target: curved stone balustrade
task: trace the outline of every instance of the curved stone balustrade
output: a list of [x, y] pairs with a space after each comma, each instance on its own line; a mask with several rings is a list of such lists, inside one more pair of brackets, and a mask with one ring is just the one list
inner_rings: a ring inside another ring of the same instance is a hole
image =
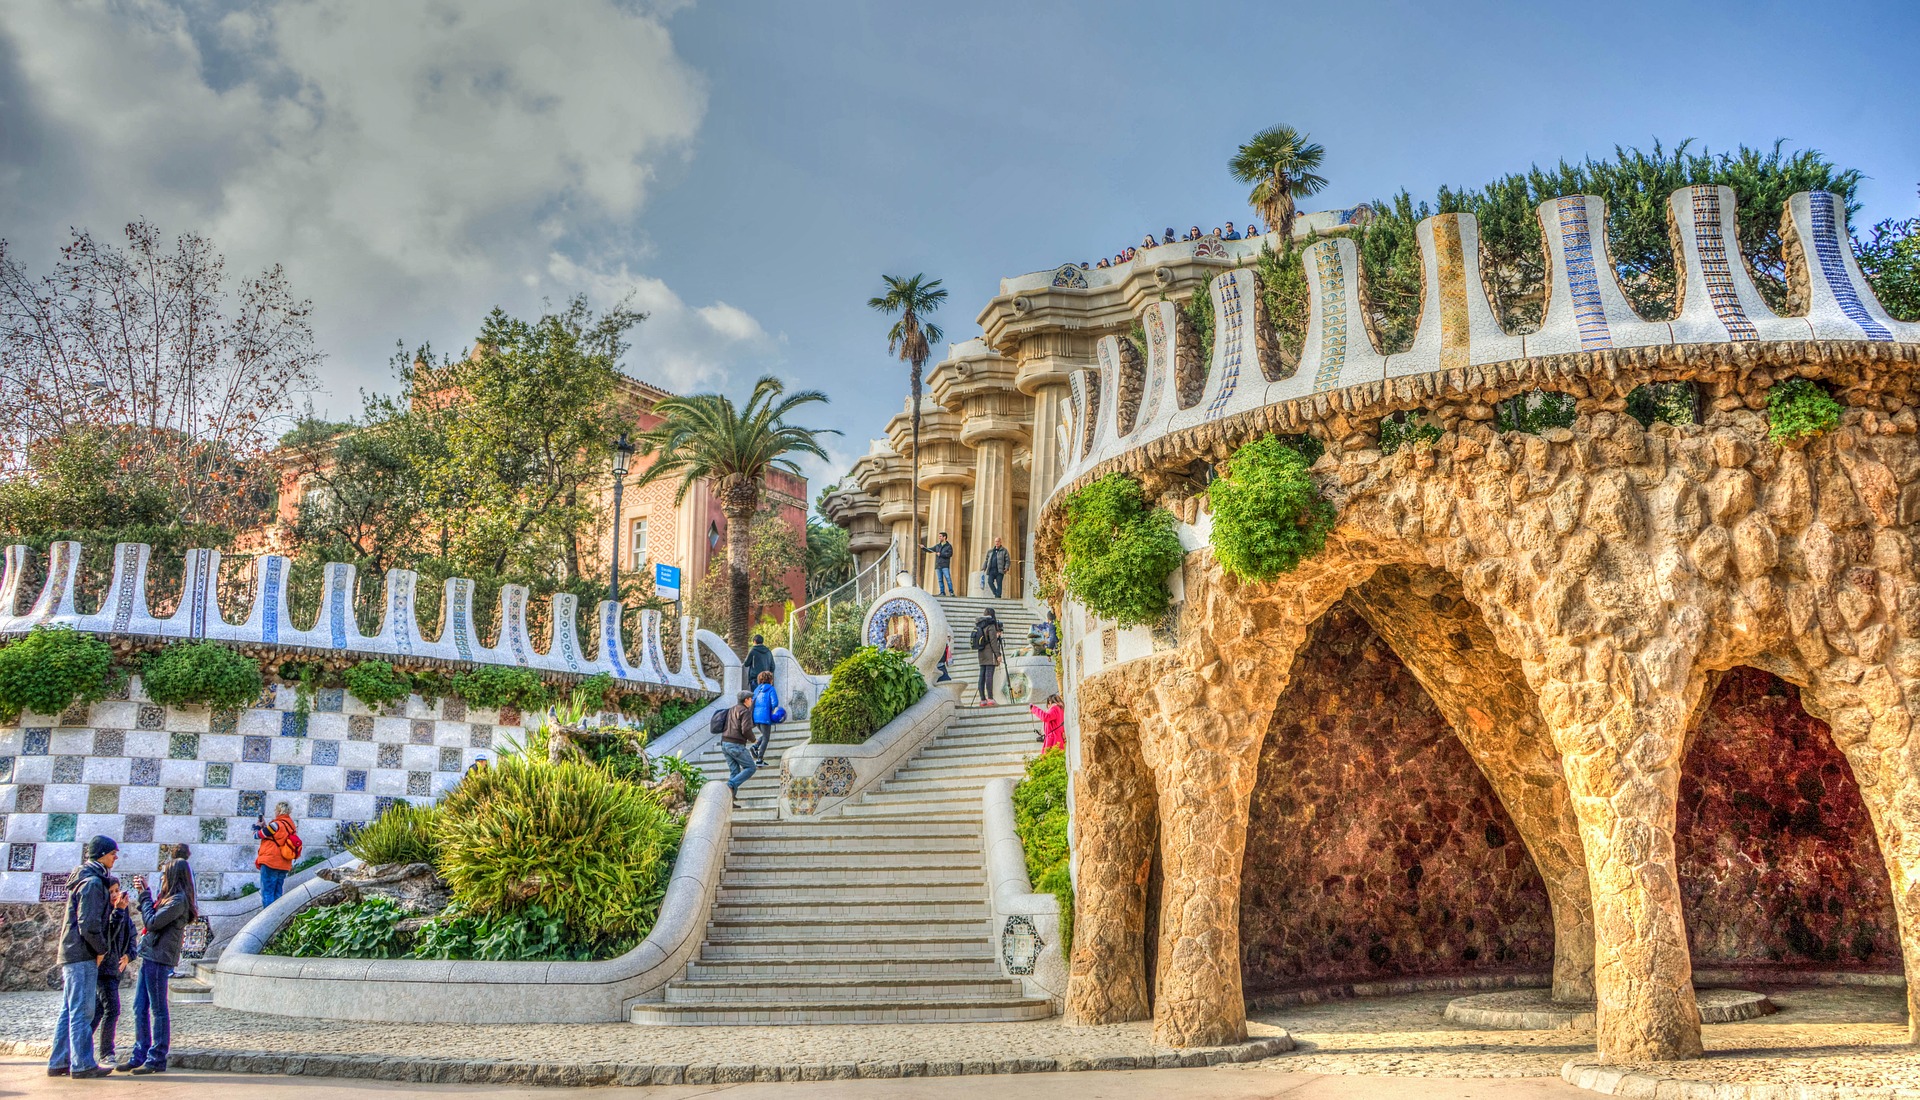
[[382, 627], [372, 636], [361, 633], [350, 605], [357, 572], [351, 564], [329, 563], [323, 571], [319, 611], [310, 628], [297, 626], [288, 612], [289, 558], [268, 554], [255, 559], [254, 593], [247, 616], [237, 624], [226, 621], [217, 600], [221, 552], [198, 548], [186, 552], [182, 600], [172, 615], [160, 619], [151, 613], [145, 589], [151, 549], [146, 544], [118, 543], [105, 595], [97, 612], [81, 613], [75, 593], [82, 547], [79, 542], [56, 542], [50, 547], [46, 581], [34, 602], [22, 613], [20, 605], [30, 550], [24, 545], [6, 546], [0, 580], [0, 635], [22, 633], [40, 625], [60, 625], [93, 633], [157, 639], [198, 639], [404, 661], [436, 661], [515, 666], [561, 675], [611, 674], [616, 680], [703, 692], [720, 691], [722, 683], [700, 673], [695, 638], [729, 668], [739, 661], [722, 639], [683, 618], [677, 668], [670, 664], [664, 651], [661, 612], [643, 608], [632, 644], [623, 631], [623, 606], [615, 601], [599, 603], [591, 651], [582, 653], [577, 641], [577, 597], [563, 593], [552, 596], [549, 635], [544, 649], [534, 647], [527, 628], [527, 588], [503, 585], [498, 602], [498, 637], [492, 646], [482, 644], [474, 625], [472, 580], [452, 577], [444, 585], [441, 628], [431, 640], [421, 632], [415, 610], [416, 573], [399, 569], [387, 571]]
[[1613, 376], [1624, 363], [1645, 365], [1650, 379], [1687, 377], [1685, 348], [1717, 344], [1738, 362], [1746, 345], [1800, 346], [1818, 342], [1920, 345], [1920, 325], [1893, 320], [1874, 296], [1851, 251], [1841, 200], [1828, 192], [1795, 194], [1783, 217], [1791, 296], [1804, 312], [1782, 317], [1765, 305], [1738, 250], [1734, 195], [1727, 187], [1701, 185], [1678, 190], [1667, 200], [1678, 265], [1679, 306], [1672, 321], [1644, 321], [1630, 307], [1608, 255], [1601, 198], [1577, 195], [1547, 200], [1537, 210], [1547, 245], [1547, 309], [1540, 330], [1516, 336], [1500, 327], [1481, 280], [1478, 224], [1470, 213], [1429, 216], [1416, 227], [1422, 262], [1422, 311], [1410, 350], [1387, 355], [1374, 345], [1363, 314], [1363, 277], [1355, 244], [1344, 236], [1317, 241], [1306, 252], [1309, 318], [1300, 364], [1291, 371], [1261, 360], [1255, 305], [1261, 288], [1251, 267], [1225, 271], [1213, 279], [1214, 341], [1201, 399], [1183, 408], [1175, 342], [1177, 306], [1152, 302], [1141, 317], [1148, 344], [1143, 392], [1136, 411], [1129, 406], [1131, 359], [1117, 336], [1100, 340], [1097, 366], [1075, 372], [1071, 384], [1067, 463], [1050, 500], [1137, 455], [1131, 465], [1164, 469], [1205, 455], [1208, 426], [1237, 418], [1256, 421], [1267, 430], [1311, 431], [1345, 412], [1348, 423], [1482, 389], [1490, 401], [1584, 375]]

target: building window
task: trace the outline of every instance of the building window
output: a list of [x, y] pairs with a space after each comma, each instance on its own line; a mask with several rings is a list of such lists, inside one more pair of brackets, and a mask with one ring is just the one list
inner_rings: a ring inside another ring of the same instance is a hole
[[629, 549], [629, 563], [635, 566], [642, 564], [648, 560], [648, 522], [646, 517], [639, 517], [630, 521], [628, 545]]
[[710, 521], [709, 527], [708, 538], [709, 547], [710, 551], [718, 550], [722, 542], [722, 536], [716, 522]]

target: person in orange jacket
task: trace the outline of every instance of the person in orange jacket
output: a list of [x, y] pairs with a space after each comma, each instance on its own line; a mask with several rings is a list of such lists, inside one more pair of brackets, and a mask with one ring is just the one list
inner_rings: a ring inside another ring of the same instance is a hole
[[256, 868], [259, 872], [262, 909], [271, 906], [281, 896], [286, 878], [300, 854], [302, 843], [290, 813], [290, 805], [283, 801], [276, 804], [274, 820], [267, 822], [262, 816], [252, 828], [260, 842], [256, 857]]

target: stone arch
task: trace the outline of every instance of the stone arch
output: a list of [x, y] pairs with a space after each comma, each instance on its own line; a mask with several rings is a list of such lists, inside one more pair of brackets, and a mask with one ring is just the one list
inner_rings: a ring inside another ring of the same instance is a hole
[[[1377, 576], [1327, 611], [1296, 656], [1261, 749], [1243, 868], [1239, 933], [1247, 995], [1255, 1005], [1265, 993], [1436, 974], [1539, 972], [1555, 958], [1555, 930], [1548, 890], [1500, 793], [1423, 684], [1359, 609], [1356, 594], [1381, 581]], [[1582, 963], [1591, 970], [1590, 944]]]
[[1826, 726], [1800, 705], [1798, 689], [1781, 678], [1748, 665], [1723, 673], [1693, 725], [1683, 763], [1675, 831], [1677, 860], [1694, 969], [1767, 966], [1884, 970], [1900, 963], [1898, 925], [1885, 866], [1865, 803], [1851, 769]]

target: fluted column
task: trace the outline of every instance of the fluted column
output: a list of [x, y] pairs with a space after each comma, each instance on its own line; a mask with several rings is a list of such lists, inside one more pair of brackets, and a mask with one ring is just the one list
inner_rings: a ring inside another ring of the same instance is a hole
[[979, 340], [953, 346], [949, 358], [938, 365], [929, 377], [930, 387], [940, 404], [960, 415], [959, 441], [972, 452], [973, 517], [967, 534], [964, 579], [956, 577], [966, 595], [978, 597], [991, 596], [982, 573], [984, 559], [998, 538], [1009, 554], [1010, 568], [1004, 579], [1002, 596], [1018, 597], [1025, 550], [1019, 539], [1019, 528], [1014, 509], [1015, 490], [1014, 449], [1026, 440], [1029, 400], [1015, 388], [1015, 366]]
[[[912, 552], [913, 520], [910, 465], [905, 457], [889, 450], [870, 455], [855, 466], [855, 473], [863, 490], [879, 502], [875, 517], [876, 529], [885, 532], [885, 541], [900, 546], [902, 554], [901, 568], [912, 570], [917, 579], [920, 575], [917, 554]], [[926, 500], [921, 498], [921, 515], [924, 521]], [[884, 553], [884, 543], [875, 554]]]
[[[956, 590], [962, 590], [970, 549], [964, 528], [964, 494], [973, 482], [974, 472], [965, 448], [960, 442], [960, 420], [950, 412], [931, 408], [923, 413], [921, 427], [920, 485], [927, 500], [927, 521], [922, 532], [925, 545], [933, 545], [942, 530], [947, 533], [955, 551], [952, 565]], [[921, 587], [930, 592], [938, 592], [931, 555], [922, 555]]]
[[1035, 508], [1046, 502], [1066, 465], [1065, 445], [1060, 441], [1065, 429], [1070, 391], [1070, 371], [1091, 361], [1091, 350], [1084, 339], [1057, 333], [1044, 333], [1022, 340], [1019, 353], [1019, 366], [1014, 382], [1019, 391], [1031, 398], [1031, 446], [1032, 456], [1030, 501]]

